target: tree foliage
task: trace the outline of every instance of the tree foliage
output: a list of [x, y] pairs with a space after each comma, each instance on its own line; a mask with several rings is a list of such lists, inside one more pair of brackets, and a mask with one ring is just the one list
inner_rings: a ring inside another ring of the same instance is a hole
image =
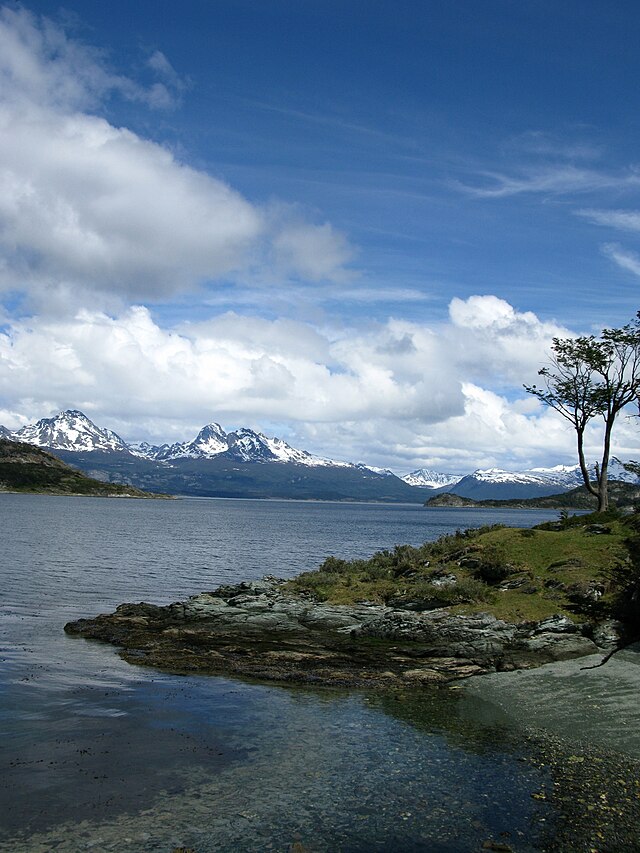
[[[571, 423], [576, 432], [579, 463], [584, 483], [589, 492], [598, 497], [598, 510], [605, 511], [608, 505], [607, 483], [612, 431], [617, 418], [623, 409], [631, 404], [640, 405], [640, 311], [631, 323], [619, 329], [604, 328], [599, 338], [592, 335], [567, 339], [553, 338], [551, 362], [538, 372], [545, 382], [543, 387], [525, 385], [525, 390], [556, 411]], [[593, 480], [585, 459], [584, 446], [586, 428], [595, 417], [601, 419], [603, 426], [601, 460], [595, 464]]]

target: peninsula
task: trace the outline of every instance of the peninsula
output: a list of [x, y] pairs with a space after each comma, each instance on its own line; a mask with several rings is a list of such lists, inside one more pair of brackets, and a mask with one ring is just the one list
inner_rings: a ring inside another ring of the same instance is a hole
[[613, 649], [637, 633], [638, 615], [640, 516], [610, 513], [568, 517], [527, 530], [497, 525], [447, 536], [418, 548], [403, 546], [376, 554], [368, 560], [345, 561], [330, 556], [319, 569], [287, 581], [271, 577], [259, 581], [221, 587], [166, 606], [144, 603], [120, 605], [114, 613], [66, 624], [66, 633], [116, 644], [124, 660], [179, 673], [204, 673], [289, 682], [361, 686], [439, 683], [486, 672], [512, 670]]
[[57, 495], [73, 495], [107, 497], [154, 498], [167, 496], [149, 493], [130, 485], [105, 483], [87, 476], [63, 462], [54, 455], [31, 444], [0, 438], [0, 492], [10, 492]]

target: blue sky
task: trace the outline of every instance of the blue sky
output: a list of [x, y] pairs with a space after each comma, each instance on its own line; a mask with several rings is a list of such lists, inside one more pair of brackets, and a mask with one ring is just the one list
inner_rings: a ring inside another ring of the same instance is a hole
[[[636, 314], [640, 271], [639, 53], [640, 9], [634, 3], [566, 2], [370, 2], [219, 0], [215, 2], [70, 2], [62, 9], [49, 1], [3, 6], [0, 92], [4, 131], [13, 139], [0, 150], [6, 200], [0, 210], [0, 421], [12, 427], [71, 405], [131, 439], [183, 439], [205, 421], [254, 426], [320, 453], [405, 470], [424, 465], [461, 472], [489, 464], [515, 468], [572, 460], [573, 438], [560, 422], [521, 393], [547, 356], [551, 337], [624, 324]], [[633, 451], [638, 429], [626, 422], [619, 431], [619, 453]]]

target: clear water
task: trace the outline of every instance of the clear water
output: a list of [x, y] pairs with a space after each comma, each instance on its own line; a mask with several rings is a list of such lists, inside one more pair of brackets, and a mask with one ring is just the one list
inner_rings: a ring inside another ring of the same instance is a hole
[[536, 839], [552, 818], [531, 795], [544, 781], [545, 770], [524, 762], [518, 730], [498, 708], [482, 697], [446, 690], [387, 695], [267, 686], [223, 679], [172, 676], [125, 664], [111, 647], [66, 636], [61, 629], [67, 620], [111, 610], [122, 601], [170, 602], [227, 582], [270, 574], [288, 576], [317, 566], [329, 553], [352, 558], [401, 543], [417, 544], [459, 528], [499, 522], [526, 526], [556, 515], [537, 511], [426, 510], [418, 506], [208, 500], [152, 501], [0, 495], [3, 541], [0, 560], [0, 849], [27, 851], [131, 850], [167, 853], [181, 845], [197, 851], [468, 851], [480, 848], [486, 839], [507, 839], [521, 851], [536, 849]]

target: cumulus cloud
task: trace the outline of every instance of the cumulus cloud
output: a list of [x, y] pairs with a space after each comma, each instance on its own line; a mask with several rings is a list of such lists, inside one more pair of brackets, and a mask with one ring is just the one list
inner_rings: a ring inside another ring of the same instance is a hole
[[[209, 325], [164, 331], [152, 319], [147, 309], [138, 305], [116, 318], [96, 312], [81, 311], [73, 320], [36, 320], [16, 324], [11, 333], [0, 335], [0, 393], [8, 400], [18, 393], [30, 399], [45, 394], [67, 400], [72, 393], [99, 397], [110, 405], [124, 406], [134, 414], [146, 412], [162, 417], [170, 410], [199, 411], [202, 417], [262, 418], [335, 422], [347, 418], [362, 419], [376, 415], [391, 417], [411, 413], [430, 419], [445, 416], [458, 408], [459, 389], [454, 382], [427, 402], [424, 381], [430, 374], [428, 367], [403, 362], [402, 357], [379, 347], [380, 340], [393, 340], [397, 332], [391, 327], [338, 340], [323, 339], [305, 324], [254, 319], [248, 323], [230, 314]], [[422, 357], [429, 356], [426, 348], [420, 347]]]
[[482, 377], [485, 382], [490, 375], [495, 383], [503, 380], [517, 384], [532, 381], [542, 360], [547, 357], [553, 337], [570, 337], [572, 333], [567, 329], [555, 323], [542, 321], [532, 312], [519, 312], [504, 300], [492, 295], [470, 296], [466, 301], [455, 297], [450, 303], [449, 310], [452, 327], [447, 334], [458, 343], [459, 351], [457, 360], [467, 377]]
[[205, 322], [161, 328], [146, 307], [135, 306], [115, 316], [96, 311], [81, 311], [73, 318], [33, 318], [17, 322], [0, 334], [0, 395], [10, 428], [69, 406], [81, 408], [100, 423], [120, 431], [127, 439], [184, 439], [205, 423], [216, 419], [228, 428], [243, 425], [266, 428], [274, 424], [293, 443], [326, 455], [408, 470], [425, 464], [456, 471], [510, 462], [518, 467], [573, 458], [573, 433], [563, 420], [525, 395], [520, 383], [535, 379], [535, 372], [547, 357], [552, 336], [568, 333], [491, 295], [452, 300], [449, 323], [428, 325], [395, 319], [362, 327], [319, 329], [307, 323], [284, 319], [272, 320], [227, 313]]
[[124, 130], [115, 129], [102, 119], [79, 114], [62, 118], [41, 110], [16, 123], [13, 112], [0, 106], [0, 244], [14, 264], [46, 282], [76, 282], [96, 290], [114, 288], [128, 295], [163, 296], [207, 276], [220, 276], [242, 265], [247, 252], [265, 228], [260, 213], [229, 186], [177, 163], [167, 151]]
[[345, 237], [329, 224], [293, 223], [280, 213], [275, 218], [269, 209], [260, 209], [222, 181], [178, 161], [169, 150], [126, 129], [115, 127], [94, 111], [105, 98], [114, 94], [155, 107], [172, 106], [183, 84], [168, 60], [159, 50], [150, 55], [148, 66], [162, 79], [147, 88], [109, 69], [102, 53], [69, 38], [61, 28], [22, 9], [0, 9], [0, 254], [0, 287], [62, 296], [70, 303], [69, 294], [90, 293], [109, 293], [132, 299], [161, 298], [221, 277], [262, 275], [271, 262], [279, 273], [312, 281], [341, 279], [352, 252]]

